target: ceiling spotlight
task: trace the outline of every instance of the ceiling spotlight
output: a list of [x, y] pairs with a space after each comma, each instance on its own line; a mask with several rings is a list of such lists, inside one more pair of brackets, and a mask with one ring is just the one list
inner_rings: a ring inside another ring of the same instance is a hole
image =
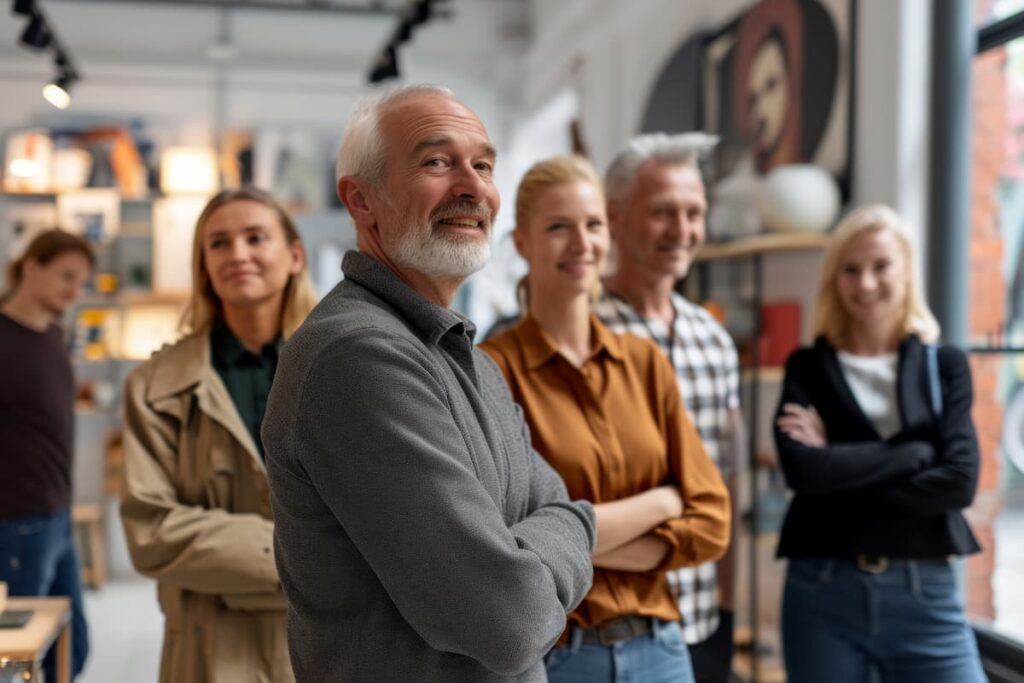
[[12, 3], [12, 7], [11, 12], [18, 15], [29, 16], [36, 14], [35, 9], [35, 4], [34, 0], [14, 0]]
[[39, 50], [46, 48], [50, 45], [52, 37], [50, 30], [42, 16], [38, 15], [34, 15], [20, 37], [20, 42], [29, 47]]
[[62, 73], [58, 78], [44, 86], [42, 93], [45, 99], [51, 104], [59, 109], [67, 109], [71, 104], [70, 89], [75, 78], [72, 74]]
[[422, 24], [426, 23], [431, 19], [432, 13], [432, 8], [433, 0], [418, 0], [412, 8], [412, 17], [415, 24]]
[[394, 45], [388, 45], [380, 55], [371, 72], [368, 79], [370, 83], [379, 83], [391, 79], [400, 77], [396, 51]]

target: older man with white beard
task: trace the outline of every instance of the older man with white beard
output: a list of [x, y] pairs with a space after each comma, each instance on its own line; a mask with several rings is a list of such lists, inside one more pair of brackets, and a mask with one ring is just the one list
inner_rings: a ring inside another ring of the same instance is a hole
[[345, 280], [328, 295], [283, 349], [263, 425], [274, 516], [276, 561], [289, 605], [289, 645], [297, 681], [545, 681], [542, 659], [564, 629], [566, 616], [588, 592], [592, 576], [590, 555], [595, 539], [593, 509], [587, 502], [570, 502], [559, 476], [532, 450], [526, 427], [497, 367], [473, 346], [474, 326], [448, 308], [460, 283], [487, 261], [492, 220], [500, 204], [492, 177], [496, 153], [480, 120], [444, 88], [414, 85], [362, 104], [349, 122], [338, 159], [338, 191], [357, 227], [359, 250], [344, 256]]

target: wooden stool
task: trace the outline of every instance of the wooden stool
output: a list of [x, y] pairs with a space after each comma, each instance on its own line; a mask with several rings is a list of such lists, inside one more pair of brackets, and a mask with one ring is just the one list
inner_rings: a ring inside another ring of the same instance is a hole
[[74, 505], [72, 511], [72, 520], [76, 530], [76, 538], [78, 528], [84, 527], [86, 556], [80, 558], [81, 566], [81, 574], [83, 583], [95, 589], [101, 588], [106, 580], [106, 556], [103, 505], [96, 503]]

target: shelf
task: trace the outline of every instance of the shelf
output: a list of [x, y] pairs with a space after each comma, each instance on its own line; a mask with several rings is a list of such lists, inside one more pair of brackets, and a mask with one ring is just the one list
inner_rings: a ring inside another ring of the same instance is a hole
[[124, 304], [129, 305], [143, 304], [178, 305], [184, 305], [188, 303], [191, 295], [188, 293], [166, 293], [144, 292], [134, 292], [126, 291], [118, 295], [118, 299]]
[[698, 252], [695, 259], [697, 263], [742, 258], [762, 253], [821, 249], [825, 247], [831, 237], [825, 233], [775, 233], [773, 234], [761, 234], [726, 242], [706, 243]]
[[781, 382], [784, 377], [784, 367], [780, 366], [767, 366], [756, 369], [748, 368], [741, 368], [741, 377], [742, 381], [749, 381], [756, 378], [759, 381], [770, 381]]
[[120, 416], [116, 410], [106, 410], [89, 407], [75, 407], [75, 416], [105, 418], [112, 418]]
[[68, 195], [93, 190], [111, 190], [118, 192], [121, 203], [149, 203], [164, 196], [161, 194], [152, 194], [141, 196], [121, 196], [118, 187], [108, 186], [106, 187], [85, 187], [73, 189], [57, 191], [28, 192], [14, 191], [0, 191], [0, 197], [19, 199], [23, 198], [28, 199], [47, 199], [54, 200], [61, 195]]
[[101, 368], [104, 366], [112, 366], [116, 364], [131, 363], [140, 363], [147, 359], [123, 357], [124, 356], [108, 356], [102, 359], [90, 359], [79, 357], [72, 357], [72, 363], [76, 366], [82, 366], [85, 368]]
[[82, 298], [76, 304], [78, 308], [127, 306], [136, 305], [178, 305], [183, 306], [188, 303], [190, 295], [186, 293], [156, 293], [145, 291], [124, 291], [110, 295], [92, 294]]

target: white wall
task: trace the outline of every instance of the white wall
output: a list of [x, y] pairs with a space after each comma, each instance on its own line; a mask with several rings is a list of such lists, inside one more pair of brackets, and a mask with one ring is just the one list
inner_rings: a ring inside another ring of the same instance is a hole
[[[594, 161], [603, 169], [624, 139], [638, 132], [648, 95], [666, 61], [693, 31], [721, 26], [751, 4], [751, 0], [646, 0], [624, 4], [613, 0], [569, 0], [559, 3], [531, 0], [535, 34], [525, 60], [524, 106], [529, 110], [539, 106], [554, 94], [568, 87], [578, 93], [585, 137]], [[882, 201], [897, 207], [914, 225], [922, 226], [926, 217], [930, 3], [926, 0], [858, 0], [856, 20], [856, 79], [853, 164], [853, 204]]]
[[[752, 0], [645, 0], [623, 4], [614, 0], [566, 0], [555, 4], [546, 0], [529, 0], [533, 34], [522, 65], [522, 129], [555, 98], [570, 93], [576, 98], [585, 142], [596, 165], [602, 171], [624, 141], [639, 131], [649, 94], [666, 62], [693, 32], [722, 26], [752, 4]], [[926, 0], [858, 0], [855, 23], [856, 38], [852, 205], [883, 201], [902, 212], [916, 232], [921, 246], [927, 209], [929, 54], [930, 3]], [[804, 336], [810, 333], [811, 298], [820, 264], [820, 253], [802, 252], [765, 260], [766, 297], [773, 299], [797, 298], [805, 303]], [[516, 270], [496, 263], [483, 279], [490, 291], [478, 291], [475, 309], [482, 317], [495, 307], [509, 313], [510, 299], [494, 290], [505, 287], [493, 273]], [[528, 141], [513, 133], [511, 156], [522, 164], [526, 153], [537, 154]], [[923, 267], [924, 248], [918, 248], [919, 266]]]

